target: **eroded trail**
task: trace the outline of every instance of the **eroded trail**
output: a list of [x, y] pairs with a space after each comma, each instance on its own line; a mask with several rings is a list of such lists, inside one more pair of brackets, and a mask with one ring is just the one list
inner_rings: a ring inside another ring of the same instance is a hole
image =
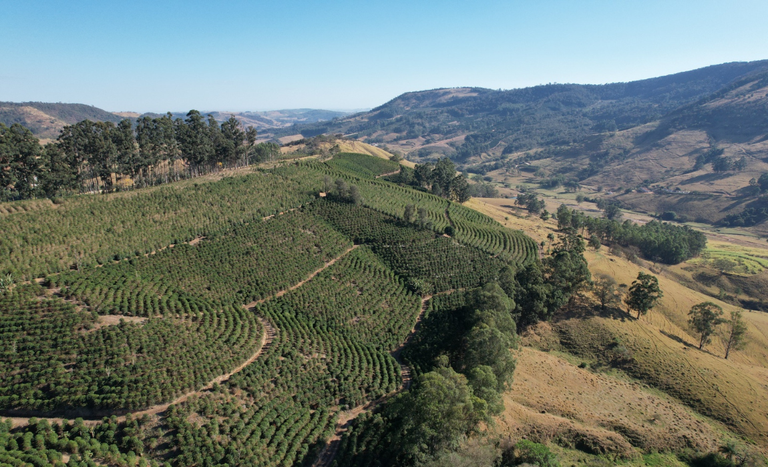
[[375, 176], [376, 179], [387, 176], [395, 175], [400, 173], [402, 169], [398, 169], [398, 170], [393, 172], [381, 174]]
[[427, 304], [433, 295], [424, 295], [421, 301], [422, 305], [413, 327], [402, 343], [395, 349], [391, 353], [400, 366], [402, 383], [400, 388], [373, 401], [366, 403], [344, 412], [340, 413], [335, 433], [326, 443], [326, 444], [311, 467], [330, 467], [339, 449], [341, 440], [343, 433], [347, 431], [350, 425], [357, 417], [374, 409], [387, 400], [401, 392], [410, 389], [412, 381], [411, 368], [402, 360], [401, 355], [402, 350], [412, 339], [418, 330], [427, 308]]

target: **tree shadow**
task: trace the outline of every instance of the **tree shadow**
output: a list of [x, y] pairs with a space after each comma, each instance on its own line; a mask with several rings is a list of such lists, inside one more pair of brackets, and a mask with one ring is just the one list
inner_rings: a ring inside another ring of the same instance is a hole
[[689, 348], [698, 349], [698, 347], [686, 341], [680, 337], [676, 335], [670, 333], [663, 330], [659, 330], [661, 334]]
[[714, 181], [722, 179], [732, 175], [731, 173], [709, 173], [700, 175], [681, 182], [680, 185], [686, 185], [695, 183], [700, 182], [710, 181]]
[[592, 300], [582, 295], [577, 295], [567, 304], [555, 313], [552, 317], [553, 322], [565, 321], [572, 319], [583, 319], [593, 317], [599, 317], [617, 320], [622, 322], [631, 321], [635, 321], [636, 319], [619, 307], [610, 305], [603, 308], [600, 304], [595, 304]]

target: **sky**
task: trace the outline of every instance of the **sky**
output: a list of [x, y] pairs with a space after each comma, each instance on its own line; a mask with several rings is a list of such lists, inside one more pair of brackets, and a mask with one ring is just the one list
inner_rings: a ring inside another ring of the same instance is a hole
[[84, 103], [111, 111], [161, 112], [170, 111], [250, 111], [299, 108], [346, 110], [376, 107], [405, 92], [446, 87], [471, 86], [508, 89], [551, 83], [604, 83], [649, 78], [726, 62], [768, 59], [768, 1], [717, 0], [505, 1], [346, 1], [288, 0], [276, 1], [68, 0], [0, 0], [0, 100]]

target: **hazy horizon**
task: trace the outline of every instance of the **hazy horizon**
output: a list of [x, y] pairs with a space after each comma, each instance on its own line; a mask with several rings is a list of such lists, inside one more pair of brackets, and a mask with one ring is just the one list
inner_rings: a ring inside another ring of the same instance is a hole
[[389, 2], [382, 4], [293, 2], [277, 4], [180, 2], [113, 4], [91, 0], [65, 4], [48, 0], [30, 3], [16, 2], [5, 6], [0, 22], [0, 38], [17, 46], [7, 48], [0, 73], [0, 101], [78, 102], [117, 112], [165, 112], [171, 109], [225, 109], [233, 112], [296, 109], [370, 109], [406, 92], [448, 87], [475, 87], [513, 89], [551, 83], [603, 84], [651, 78], [722, 63], [765, 59], [768, 41], [762, 20], [768, 13], [768, 3], [755, 1], [722, 2], [706, 1], [619, 3], [604, 1], [578, 2], [552, 1], [533, 4], [487, 1], [467, 5], [456, 2]]

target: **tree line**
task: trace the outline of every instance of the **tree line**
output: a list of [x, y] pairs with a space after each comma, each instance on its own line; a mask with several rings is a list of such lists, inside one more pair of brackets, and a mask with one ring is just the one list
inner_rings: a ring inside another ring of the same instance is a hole
[[[667, 264], [676, 264], [699, 255], [706, 248], [706, 235], [687, 226], [679, 226], [655, 220], [642, 225], [626, 220], [621, 222], [622, 213], [618, 203], [602, 202], [603, 217], [591, 217], [578, 210], [572, 210], [562, 203], [554, 215], [561, 231], [573, 230], [582, 234], [588, 233], [590, 246], [598, 249], [603, 243], [616, 244], [626, 247], [636, 247], [645, 258]], [[520, 192], [515, 203], [535, 214], [540, 214], [542, 218], [548, 219], [550, 214], [544, 208], [544, 203], [535, 192]]]
[[0, 123], [0, 200], [13, 200], [40, 197], [55, 197], [74, 192], [108, 192], [128, 187], [143, 187], [200, 175], [221, 168], [237, 167], [275, 158], [279, 155], [279, 145], [272, 143], [256, 143], [257, 131], [252, 127], [245, 128], [234, 116], [219, 124], [210, 114], [206, 119], [198, 110], [191, 110], [184, 119], [173, 119], [170, 113], [156, 118], [145, 116], [133, 123], [127, 118], [118, 123], [85, 120], [64, 127], [55, 142], [42, 146], [29, 129], [15, 123], [10, 128]]

